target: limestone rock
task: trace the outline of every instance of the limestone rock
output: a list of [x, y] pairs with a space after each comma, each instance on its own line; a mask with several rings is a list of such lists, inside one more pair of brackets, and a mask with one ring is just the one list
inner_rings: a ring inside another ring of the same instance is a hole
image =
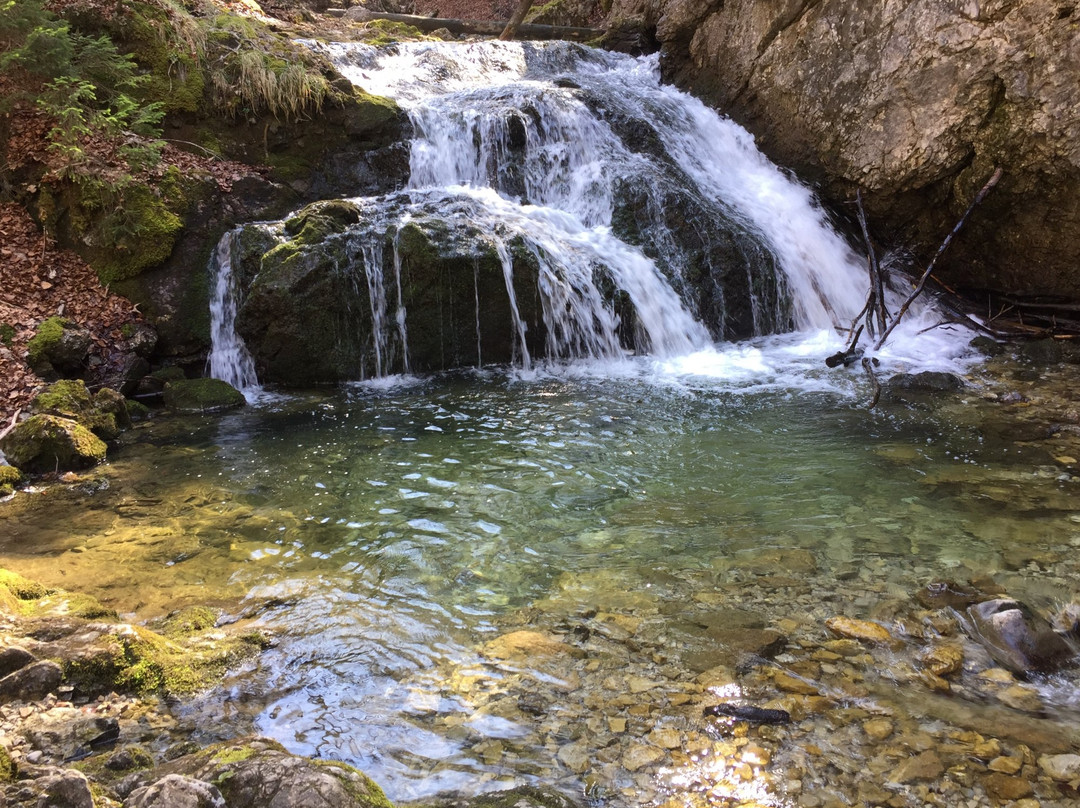
[[483, 654], [490, 658], [505, 660], [517, 660], [556, 656], [581, 656], [580, 650], [550, 635], [536, 631], [522, 630], [503, 635], [487, 643], [483, 648]]
[[622, 766], [630, 771], [635, 771], [658, 762], [665, 757], [665, 753], [660, 749], [654, 746], [646, 744], [633, 744], [622, 757]]
[[[19, 787], [8, 792], [6, 805], [12, 808], [45, 808], [53, 806], [67, 808], [95, 808], [89, 782], [84, 774], [74, 770], [49, 767], [32, 768], [26, 767], [20, 771]], [[5, 796], [0, 791], [0, 797]]]
[[1080, 202], [1073, 191], [1080, 174], [1080, 46], [1076, 38], [1077, 9], [1052, 0], [999, 3], [943, 4], [935, 0], [854, 6], [844, 0], [763, 3], [752, 0], [698, 3], [683, 0], [614, 0], [610, 18], [638, 20], [653, 31], [662, 46], [666, 77], [706, 99], [749, 128], [767, 155], [819, 184], [836, 204], [849, 201], [857, 185], [862, 188], [873, 228], [893, 244], [913, 247], [924, 265], [996, 165], [1005, 168], [1005, 176], [945, 255], [939, 269], [945, 282], [1012, 293], [1080, 296], [1080, 281], [1073, 258], [1080, 250]]
[[1032, 784], [1023, 778], [1008, 775], [998, 772], [993, 772], [984, 779], [984, 785], [988, 794], [1001, 803], [1005, 803], [1031, 796], [1034, 792]]
[[1080, 779], [1080, 755], [1074, 754], [1044, 755], [1038, 759], [1039, 768], [1048, 776], [1059, 782], [1071, 782]]
[[927, 751], [903, 761], [889, 777], [889, 782], [902, 784], [918, 781], [931, 781], [939, 779], [945, 773], [945, 767], [939, 756], [934, 751]]
[[962, 649], [955, 645], [936, 644], [927, 648], [920, 654], [919, 661], [920, 666], [936, 676], [945, 677], [959, 671], [962, 667], [964, 658]]
[[62, 669], [54, 662], [41, 660], [31, 663], [3, 677], [0, 681], [0, 701], [15, 700], [29, 701], [43, 698], [58, 688], [62, 680]]
[[134, 790], [124, 802], [124, 808], [226, 808], [225, 800], [218, 788], [211, 784], [200, 780], [171, 773], [153, 784]]
[[73, 420], [51, 415], [34, 415], [18, 424], [0, 443], [0, 447], [12, 464], [29, 473], [75, 470], [88, 468], [104, 460], [107, 450], [106, 444], [91, 432]]
[[998, 599], [970, 606], [968, 610], [975, 636], [995, 661], [1014, 672], [1022, 675], [1032, 672], [1050, 672], [1061, 668], [1071, 660], [1074, 654], [1072, 647], [1054, 631], [1048, 622], [1017, 601], [1009, 599]]
[[86, 713], [71, 707], [56, 707], [32, 717], [25, 726], [25, 735], [34, 748], [63, 759], [75, 756], [107, 740], [113, 740], [119, 736], [118, 720], [114, 717]]

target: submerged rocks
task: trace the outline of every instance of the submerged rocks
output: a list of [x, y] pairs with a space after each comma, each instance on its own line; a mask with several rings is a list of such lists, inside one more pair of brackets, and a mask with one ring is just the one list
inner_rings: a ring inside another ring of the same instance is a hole
[[1017, 674], [1044, 673], [1059, 669], [1070, 662], [1076, 654], [1076, 650], [1043, 619], [1022, 603], [1009, 599], [996, 599], [971, 606], [967, 611], [975, 635], [995, 661]]

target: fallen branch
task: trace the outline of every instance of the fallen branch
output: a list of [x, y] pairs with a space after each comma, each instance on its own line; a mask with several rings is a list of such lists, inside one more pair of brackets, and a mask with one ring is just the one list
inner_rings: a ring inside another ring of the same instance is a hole
[[15, 427], [22, 412], [22, 409], [17, 409], [12, 417], [11, 421], [7, 427], [0, 431], [0, 440], [7, 436]]
[[873, 387], [873, 395], [871, 401], [868, 406], [869, 409], [873, 409], [879, 401], [882, 390], [881, 385], [872, 366], [877, 360], [865, 356], [862, 360], [862, 365], [870, 379]]
[[994, 172], [975, 198], [956, 225], [941, 244], [913, 291], [902, 305], [896, 316], [875, 344], [874, 349], [879, 350], [907, 312], [911, 305], [921, 294], [938, 261], [944, 253], [956, 235], [962, 228], [971, 213], [1000, 180], [1003, 171], [999, 166]]
[[[861, 195], [861, 189], [858, 189], [856, 197], [858, 217], [867, 251], [868, 261], [868, 268], [870, 279], [870, 292], [865, 311], [867, 315], [867, 323], [871, 337], [885, 331], [888, 315], [884, 293], [884, 285], [879, 262], [876, 255], [869, 232]], [[873, 322], [873, 318], [876, 313], [879, 326], [876, 333]]]
[[[499, 36], [507, 29], [507, 23], [498, 21], [477, 21], [457, 19], [423, 17], [419, 16], [368, 11], [354, 7], [346, 14], [346, 18], [361, 22], [375, 20], [384, 20], [406, 24], [428, 33], [444, 28], [454, 34], [469, 34]], [[520, 39], [561, 39], [575, 41], [588, 41], [598, 38], [604, 34], [606, 30], [585, 27], [559, 26], [522, 23], [516, 27], [516, 36]]]

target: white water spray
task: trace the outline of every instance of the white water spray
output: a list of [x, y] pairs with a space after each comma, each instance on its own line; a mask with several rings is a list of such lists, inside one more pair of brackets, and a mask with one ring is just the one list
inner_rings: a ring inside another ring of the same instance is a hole
[[210, 377], [225, 381], [245, 393], [249, 397], [258, 392], [259, 388], [254, 362], [244, 343], [235, 330], [235, 320], [237, 312], [237, 291], [233, 271], [233, 249], [236, 231], [229, 231], [220, 240], [211, 261], [210, 270], [213, 282], [210, 306], [212, 348], [207, 360], [207, 370]]

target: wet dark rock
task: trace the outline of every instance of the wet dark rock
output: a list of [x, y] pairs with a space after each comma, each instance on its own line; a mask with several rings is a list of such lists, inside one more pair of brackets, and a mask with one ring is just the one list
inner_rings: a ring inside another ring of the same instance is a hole
[[30, 664], [37, 659], [34, 655], [22, 648], [15, 646], [11, 646], [0, 649], [0, 679]]
[[971, 341], [971, 347], [978, 351], [983, 355], [987, 357], [994, 357], [1002, 355], [1005, 351], [1004, 345], [992, 338], [984, 335], [980, 335]]
[[1049, 338], [1047, 339], [1035, 340], [1023, 343], [1018, 347], [1017, 354], [1022, 360], [1041, 366], [1059, 363], [1063, 360], [1063, 351], [1059, 341]]
[[882, 401], [886, 403], [921, 403], [931, 398], [960, 391], [965, 387], [964, 380], [954, 374], [935, 371], [926, 371], [917, 374], [901, 373], [892, 377], [882, 385]]
[[210, 783], [176, 774], [169, 774], [151, 785], [139, 788], [131, 793], [123, 804], [124, 808], [226, 808], [225, 800], [218, 788]]
[[145, 357], [131, 350], [121, 355], [111, 362], [107, 370], [101, 376], [101, 382], [107, 387], [118, 391], [125, 396], [130, 396], [136, 392], [139, 382], [150, 370], [150, 363]]
[[689, 670], [700, 673], [721, 665], [735, 665], [748, 658], [757, 660], [770, 659], [781, 653], [786, 646], [787, 640], [781, 633], [766, 629], [740, 628], [725, 629], [716, 628], [707, 630], [705, 635], [709, 644], [706, 648], [697, 648], [685, 651], [681, 656], [681, 662]]
[[132, 745], [116, 750], [105, 762], [105, 767], [113, 771], [128, 771], [149, 768], [155, 764], [152, 755], [142, 747]]
[[62, 668], [54, 662], [42, 660], [24, 666], [0, 679], [0, 701], [18, 700], [27, 701], [41, 699], [58, 688], [62, 680]]
[[996, 599], [971, 606], [967, 610], [975, 636], [996, 662], [1020, 675], [1051, 672], [1067, 666], [1074, 658], [1076, 650], [1043, 619], [1022, 603], [1011, 599]]
[[972, 604], [986, 597], [973, 587], [960, 584], [950, 580], [941, 580], [928, 584], [916, 593], [915, 598], [920, 605], [928, 609], [939, 609], [944, 608], [965, 609]]
[[751, 705], [740, 705], [724, 703], [705, 707], [702, 713], [707, 716], [722, 716], [757, 724], [786, 724], [791, 722], [791, 714], [784, 710], [762, 708]]

